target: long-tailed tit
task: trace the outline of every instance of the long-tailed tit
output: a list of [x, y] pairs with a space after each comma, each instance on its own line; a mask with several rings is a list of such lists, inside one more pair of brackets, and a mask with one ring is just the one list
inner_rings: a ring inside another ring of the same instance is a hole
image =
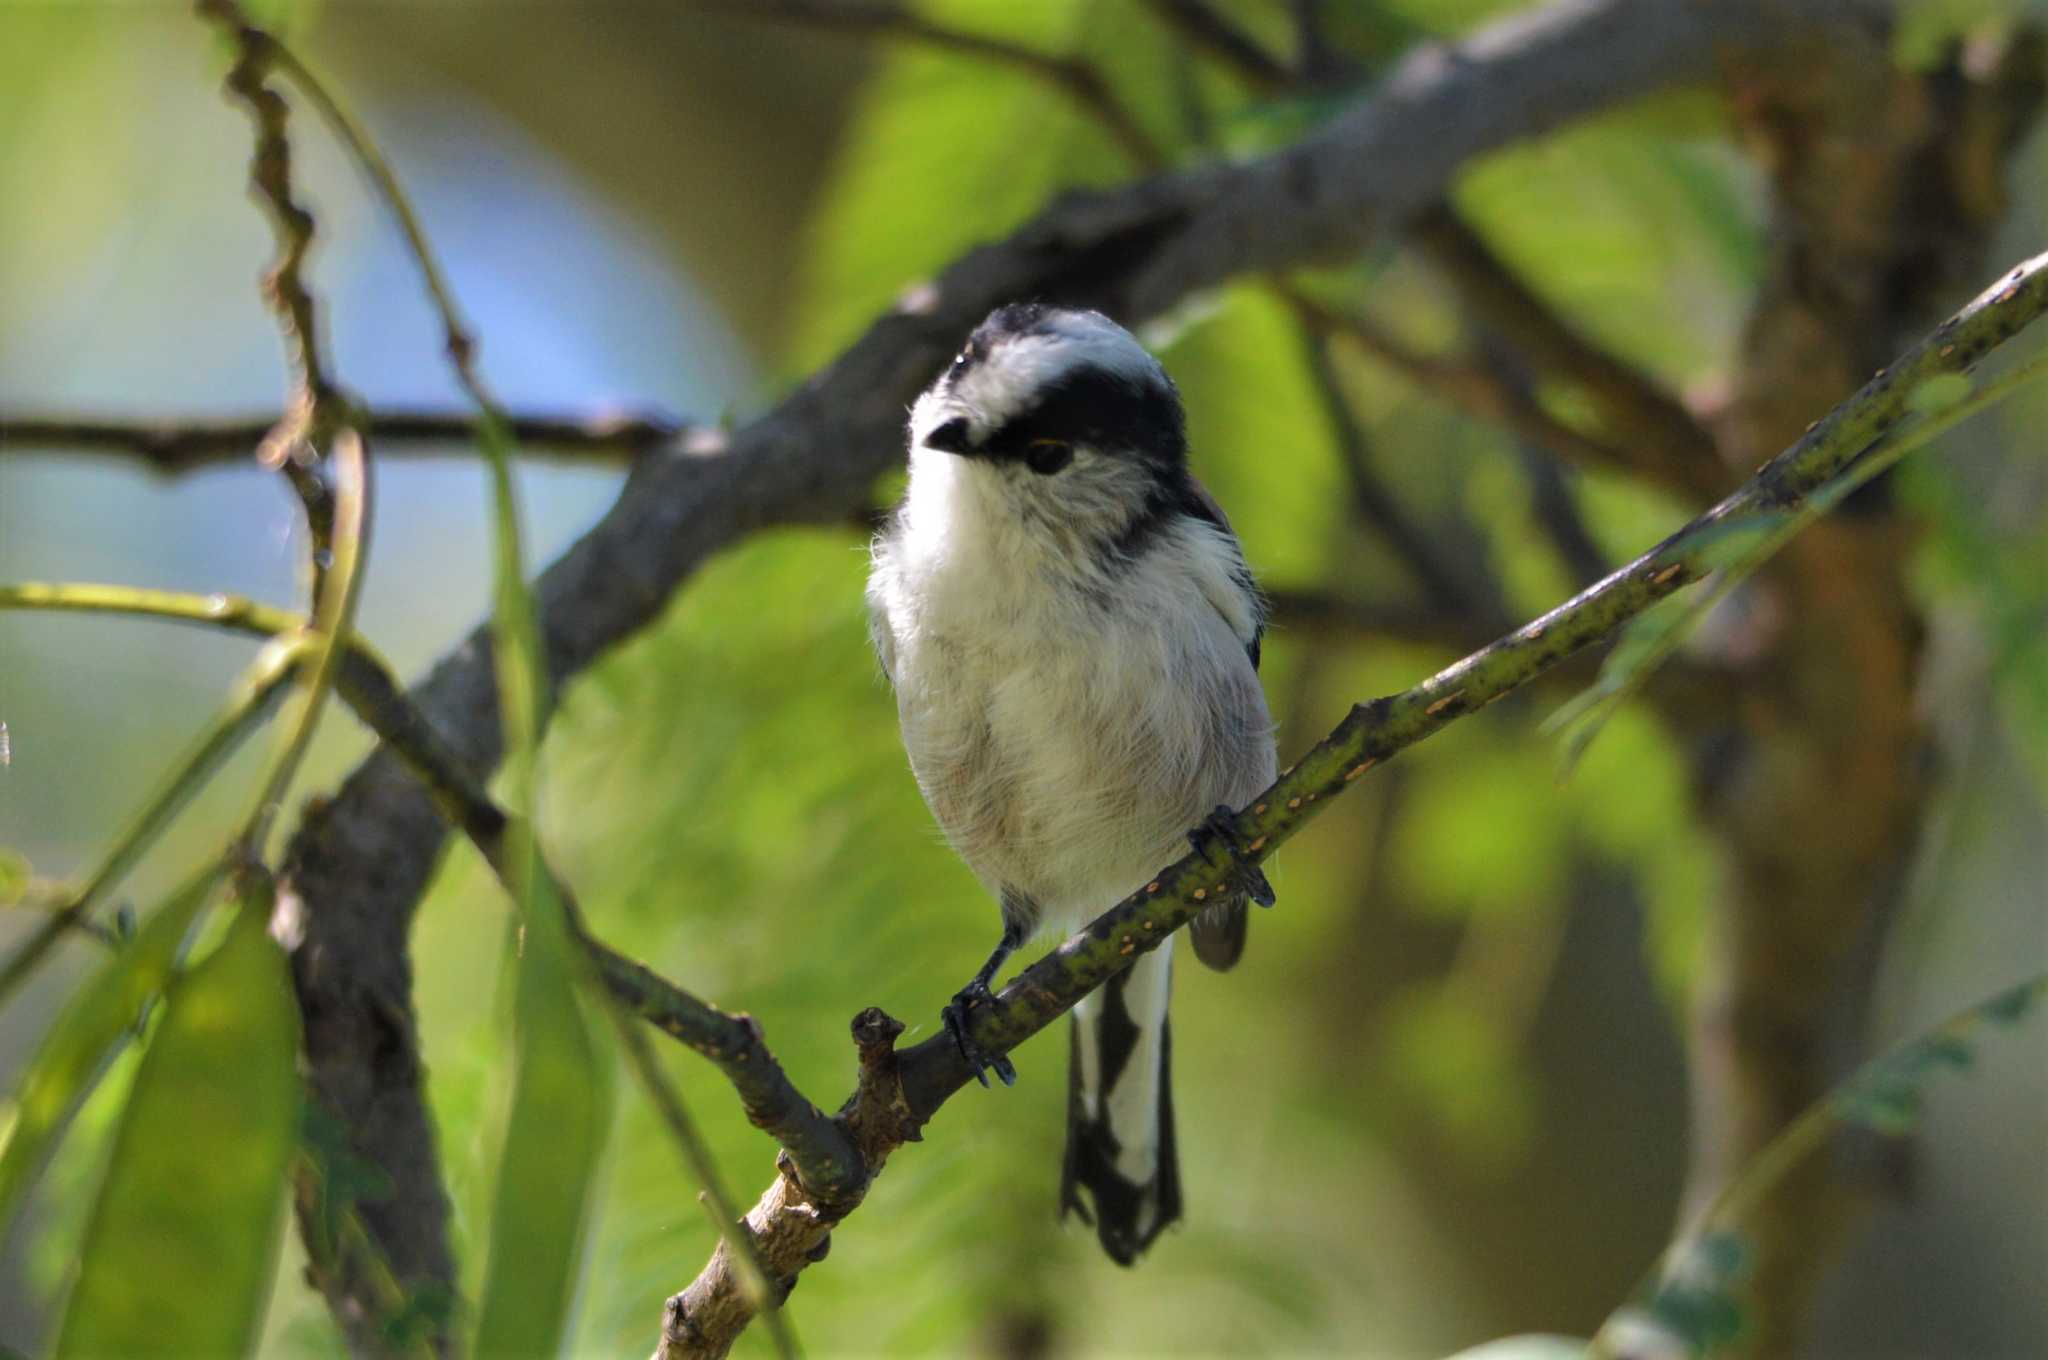
[[[1124, 329], [1098, 313], [1017, 304], [992, 313], [911, 412], [908, 495], [875, 543], [867, 592], [874, 640], [897, 697], [901, 729], [918, 785], [944, 833], [1001, 906], [1002, 938], [984, 966], [944, 1011], [946, 1023], [985, 1085], [985, 1068], [1014, 1081], [1007, 1058], [985, 1059], [967, 1039], [965, 1021], [1005, 959], [1040, 928], [1067, 934], [1144, 885], [1151, 873], [1180, 856], [1183, 837], [1226, 834], [1215, 814], [1248, 801], [1275, 777], [1274, 732], [1258, 675], [1263, 604], [1225, 515], [1189, 473], [1180, 395], [1160, 364]], [[1092, 1221], [1109, 1256], [1127, 1265], [1182, 1211], [1169, 1083], [1170, 939], [1075, 1007], [1062, 1205]], [[1218, 970], [1236, 963], [1245, 942], [1247, 896], [1272, 901], [1264, 876], [1253, 868], [1191, 927], [1196, 957]]]

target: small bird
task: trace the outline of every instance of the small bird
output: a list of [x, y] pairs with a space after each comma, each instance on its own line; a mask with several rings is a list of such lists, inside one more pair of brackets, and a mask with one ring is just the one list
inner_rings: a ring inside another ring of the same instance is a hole
[[[988, 961], [942, 1012], [948, 1028], [984, 1086], [988, 1070], [1013, 1083], [1009, 1060], [984, 1057], [968, 1039], [967, 1020], [1006, 958], [1041, 928], [1066, 935], [1134, 892], [1192, 842], [1230, 835], [1223, 814], [1249, 801], [1275, 778], [1274, 732], [1258, 673], [1264, 604], [1224, 513], [1190, 474], [1180, 393], [1158, 361], [1125, 329], [1097, 312], [1020, 303], [992, 312], [910, 413], [908, 493], [874, 543], [867, 595], [873, 640], [892, 686], [912, 771], [940, 828], [1001, 907], [1002, 935]], [[1107, 1254], [1127, 1266], [1182, 1212], [1169, 1077], [1170, 938], [1074, 1008], [1062, 1205], [1093, 1224]], [[1252, 866], [1190, 928], [1196, 957], [1219, 971], [1238, 961], [1246, 936], [1246, 898], [1272, 903], [1264, 876]]]

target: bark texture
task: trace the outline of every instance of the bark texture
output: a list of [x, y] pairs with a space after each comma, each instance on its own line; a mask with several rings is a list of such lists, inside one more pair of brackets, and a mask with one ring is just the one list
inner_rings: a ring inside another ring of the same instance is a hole
[[[1856, 1055], [1874, 937], [1898, 891], [1926, 809], [1933, 751], [1916, 699], [1924, 622], [1905, 582], [1915, 529], [1879, 482], [1793, 544], [1751, 590], [1740, 627], [1729, 637], [1734, 723], [1690, 729], [1700, 807], [1725, 844], [1728, 877], [1692, 1022], [1693, 1150], [1684, 1213], [1693, 1213], [1841, 1075]], [[2043, 51], [2039, 33], [2023, 31], [2002, 47], [1962, 52], [1923, 74], [1893, 64], [1884, 14], [1875, 11], [1755, 61], [1731, 63], [1727, 85], [1738, 117], [1775, 190], [1771, 269], [1747, 325], [1734, 397], [1717, 430], [1723, 463], [1741, 469], [1792, 440], [1815, 412], [1879, 371], [1906, 336], [1924, 328], [1963, 279], [1983, 271], [1985, 250], [2005, 207], [2005, 160], [2042, 101]], [[1817, 1158], [1756, 1219], [1747, 1354], [1778, 1355], [1796, 1351], [1818, 1282], [1837, 1259], [1865, 1188]]]

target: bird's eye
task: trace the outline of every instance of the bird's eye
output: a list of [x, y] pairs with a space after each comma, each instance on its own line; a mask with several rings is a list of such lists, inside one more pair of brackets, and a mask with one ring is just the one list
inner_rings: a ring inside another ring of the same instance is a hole
[[1047, 438], [1033, 439], [1027, 446], [1025, 457], [1026, 465], [1034, 472], [1041, 475], [1051, 475], [1063, 469], [1073, 460], [1073, 450], [1071, 445], [1063, 441]]

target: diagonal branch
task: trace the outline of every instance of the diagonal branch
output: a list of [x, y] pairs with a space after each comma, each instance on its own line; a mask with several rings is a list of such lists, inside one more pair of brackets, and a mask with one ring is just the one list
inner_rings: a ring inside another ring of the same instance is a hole
[[[1772, 49], [1792, 35], [1823, 28], [1853, 0], [1560, 0], [1483, 28], [1457, 44], [1426, 44], [1300, 143], [1242, 162], [1212, 165], [1061, 201], [1007, 239], [969, 253], [773, 410], [731, 435], [724, 456], [643, 461], [607, 516], [541, 576], [537, 588], [549, 676], [557, 684], [660, 615], [675, 590], [711, 555], [765, 526], [838, 523], [870, 499], [874, 478], [899, 459], [902, 410], [992, 306], [1028, 297], [1101, 308], [1135, 324], [1222, 280], [1349, 256], [1387, 238], [1442, 194], [1468, 159], [1662, 87], [1711, 77], [1720, 62]], [[328, 983], [304, 1021], [321, 1054], [312, 1073], [352, 1131], [376, 1130], [374, 1158], [392, 1178], [393, 1194], [364, 1210], [365, 1225], [392, 1260], [446, 1284], [445, 1198], [430, 1173], [435, 1152], [422, 1102], [406, 946], [411, 916], [444, 837], [434, 802], [389, 751], [359, 765], [333, 799], [308, 811], [290, 852], [291, 881], [313, 921], [334, 921], [300, 963]], [[416, 703], [470, 770], [492, 769], [502, 750], [489, 647], [477, 639], [456, 647], [412, 693]]]
[[[972, 1041], [987, 1056], [1007, 1053], [1194, 918], [1246, 863], [1261, 863], [1374, 766], [1501, 698], [1713, 571], [1732, 526], [1776, 524], [1836, 490], [1863, 458], [1913, 416], [1914, 395], [1929, 378], [1970, 370], [1988, 353], [2048, 310], [2048, 253], [2003, 277], [1828, 415], [1732, 494], [1658, 545], [1560, 606], [1403, 692], [1354, 707], [1336, 728], [1230, 822], [1231, 840], [1245, 849], [1236, 857], [1221, 836], [1159, 872], [1153, 880], [1025, 969], [969, 1021]], [[974, 1075], [951, 1035], [940, 1034], [883, 1063], [864, 1052], [862, 1082], [847, 1104], [849, 1123], [874, 1171]], [[723, 1355], [746, 1323], [748, 1311], [733, 1264], [721, 1248], [691, 1286], [668, 1302], [657, 1360]], [[783, 1176], [762, 1197], [746, 1224], [765, 1260], [788, 1282], [816, 1256], [839, 1218]], [[863, 1111], [889, 1112], [870, 1123]]]
[[[205, 420], [129, 420], [74, 416], [0, 414], [0, 456], [48, 450], [69, 450], [137, 460], [159, 474], [177, 475], [214, 465], [241, 463], [280, 424], [280, 416]], [[719, 447], [719, 432], [689, 426], [659, 413], [584, 416], [531, 412], [507, 416], [513, 438], [548, 455], [566, 459], [627, 462], [667, 446], [695, 453]], [[378, 445], [381, 458], [408, 452], [434, 454], [436, 445], [473, 444], [482, 434], [476, 417], [428, 409], [384, 409], [359, 413], [358, 429]]]

